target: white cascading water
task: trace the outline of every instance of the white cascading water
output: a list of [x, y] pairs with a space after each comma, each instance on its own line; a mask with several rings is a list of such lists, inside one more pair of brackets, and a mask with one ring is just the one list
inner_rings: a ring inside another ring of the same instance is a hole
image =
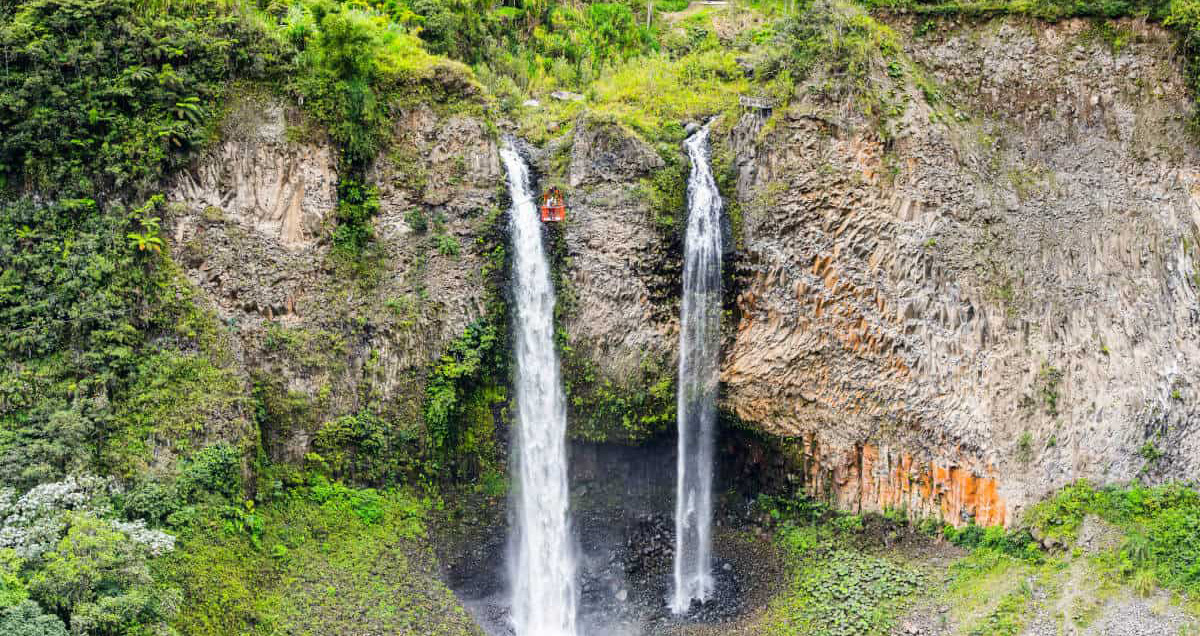
[[709, 127], [705, 126], [685, 142], [692, 166], [688, 187], [688, 217], [685, 237], [677, 404], [678, 450], [675, 534], [674, 588], [670, 606], [675, 614], [686, 613], [694, 600], [707, 601], [712, 594], [714, 586], [711, 565], [711, 533], [714, 431], [715, 427], [720, 328], [722, 265], [721, 213], [722, 202], [709, 165], [708, 150]]
[[517, 437], [514, 493], [515, 525], [510, 567], [512, 586], [512, 620], [516, 636], [575, 636], [578, 596], [575, 553], [570, 528], [565, 438], [566, 412], [558, 358], [554, 343], [554, 323], [555, 295], [543, 246], [539, 216], [530, 189], [527, 165], [511, 145], [506, 143], [500, 152], [506, 167], [513, 206], [511, 212], [511, 227], [516, 373]]

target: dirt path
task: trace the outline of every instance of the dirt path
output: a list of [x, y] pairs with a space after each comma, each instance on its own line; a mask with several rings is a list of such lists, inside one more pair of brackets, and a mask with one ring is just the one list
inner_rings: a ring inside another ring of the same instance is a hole
[[664, 20], [673, 23], [701, 12], [706, 9], [720, 10], [729, 6], [728, 2], [692, 1], [686, 9], [680, 11], [661, 14]]

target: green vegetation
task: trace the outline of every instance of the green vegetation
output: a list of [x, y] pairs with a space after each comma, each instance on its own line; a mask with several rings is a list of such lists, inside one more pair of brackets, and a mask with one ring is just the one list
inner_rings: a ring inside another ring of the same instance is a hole
[[[570, 133], [577, 123], [611, 126], [651, 144], [667, 165], [641, 184], [663, 235], [678, 232], [688, 165], [678, 149], [685, 121], [736, 111], [737, 95], [752, 94], [787, 103], [802, 84], [830, 104], [851, 96], [869, 117], [887, 118], [901, 98], [875, 80], [912, 78], [932, 104], [942, 99], [938, 88], [905, 63], [895, 34], [854, 4], [803, 2], [790, 17], [721, 36], [711, 11], [645, 28], [636, 2], [487, 4], [478, 0], [296, 1], [17, 0], [0, 4], [0, 308], [0, 518], [9, 548], [0, 549], [0, 633], [20, 636], [386, 632], [427, 631], [430, 615], [465, 633], [468, 621], [438, 579], [426, 538], [428, 516], [442, 507], [436, 490], [468, 487], [496, 499], [506, 488], [500, 431], [508, 419], [506, 310], [498, 293], [505, 262], [500, 211], [492, 210], [473, 245], [448, 232], [444, 216], [414, 208], [403, 218], [437, 260], [484, 254], [488, 310], [427, 369], [411, 373], [425, 394], [405, 412], [369, 386], [336, 403], [337, 382], [357, 338], [378, 326], [413, 328], [426, 289], [378, 303], [392, 320], [345, 314], [344, 322], [297, 328], [274, 322], [263, 329], [260, 350], [268, 365], [244, 377], [228, 342], [245, 325], [222, 321], [201, 303], [166, 249], [175, 211], [163, 203], [168, 179], [211, 141], [234, 93], [266, 94], [300, 106], [303, 123], [289, 122], [288, 139], [329, 138], [338, 149], [338, 203], [326, 235], [334, 274], [370, 293], [386, 270], [374, 226], [381, 205], [367, 171], [379, 155], [412, 165], [407, 148], [390, 148], [396, 118], [417, 104], [490, 118], [493, 100], [535, 142]], [[790, 580], [767, 614], [775, 633], [882, 633], [928, 579], [909, 565], [869, 547], [904, 523], [902, 512], [881, 523], [809, 502], [773, 507]], [[1050, 536], [1069, 538], [1090, 513], [1122, 529], [1122, 544], [1097, 559], [1098, 570], [1144, 594], [1161, 584], [1194, 598], [1200, 589], [1197, 493], [1181, 486], [1100, 491], [1080, 483], [1033, 510], [1031, 523]], [[956, 566], [952, 591], [971, 609], [972, 634], [1016, 633], [1034, 600], [1026, 576], [1039, 581], [1054, 564], [1025, 533], [930, 524], [931, 531], [972, 553]], [[648, 359], [624, 383], [601, 377], [593, 361], [570, 350], [560, 336], [576, 438], [637, 443], [667, 430], [675, 417], [673, 372]], [[1020, 13], [1041, 17], [1147, 15], [1179, 31], [1196, 77], [1200, 11], [1194, 3], [1061, 2], [944, 4], [883, 0], [868, 5], [930, 13], [918, 29], [929, 34], [939, 13]], [[301, 466], [272, 464], [277, 447], [297, 431], [316, 433]], [[1047, 365], [1039, 374], [1034, 401], [1056, 415], [1060, 373]], [[1088, 35], [1117, 52], [1129, 44], [1129, 30], [1098, 22]], [[734, 186], [734, 161], [718, 151], [713, 160], [723, 192]], [[293, 370], [317, 388], [294, 391], [276, 368]], [[400, 169], [407, 188], [426, 183], [420, 168]], [[567, 264], [562, 229], [554, 229], [557, 269]], [[1150, 440], [1139, 451], [1149, 467], [1164, 453]], [[582, 101], [546, 101], [547, 92], [578, 90]], [[379, 373], [381, 353], [369, 351], [363, 374]], [[656, 5], [658, 12], [683, 9], [686, 2], [671, 0]], [[1033, 453], [1028, 433], [1017, 442], [1022, 458]], [[740, 232], [740, 209], [730, 206], [734, 232]], [[223, 212], [214, 206], [203, 217], [218, 224]]]
[[863, 517], [836, 513], [826, 505], [812, 500], [760, 497], [757, 505], [776, 525], [776, 543], [786, 557], [786, 588], [771, 601], [765, 620], [767, 633], [779, 636], [889, 634], [897, 616], [926, 584], [926, 575], [892, 557], [873, 553], [866, 547], [874, 542], [866, 531]]
[[7, 484], [25, 488], [81, 469], [127, 475], [145, 466], [151, 448], [167, 442], [183, 455], [203, 438], [205, 426], [234, 440], [245, 427], [240, 407], [241, 384], [232, 376], [214, 317], [193, 305], [193, 291], [163, 254], [140, 250], [125, 238], [138, 218], [149, 218], [157, 199], [127, 215], [119, 207], [102, 214], [91, 199], [76, 199], [38, 207], [26, 200], [0, 207], [0, 252], [8, 256], [0, 281], [0, 325], [7, 335], [0, 347], [0, 449], [0, 477]]
[[464, 334], [454, 342], [440, 359], [427, 382], [424, 415], [436, 471], [440, 469], [438, 461], [452, 461], [451, 471], [456, 476], [465, 478], [479, 475], [499, 460], [493, 432], [494, 420], [493, 408], [506, 402], [507, 346], [503, 333], [493, 322], [481, 321], [469, 325]]
[[434, 501], [417, 499], [405, 492], [350, 488], [315, 475], [283, 477], [261, 505], [201, 507], [179, 532], [179, 549], [154, 565], [155, 575], [178, 586], [191, 602], [184, 605], [172, 625], [183, 634], [315, 634], [366, 629], [402, 634], [427, 628], [429, 616], [443, 616], [443, 626], [458, 624], [458, 633], [466, 633], [469, 622], [450, 594], [437, 580], [430, 552], [418, 543], [426, 534], [425, 519]]
[[[887, 559], [864, 554], [860, 552], [817, 544], [802, 552], [790, 552], [790, 558], [801, 565], [794, 567], [787, 592], [772, 604], [769, 611], [772, 615], [770, 633], [783, 635], [822, 634], [841, 635], [886, 634], [892, 625], [893, 616], [906, 600], [918, 592], [922, 583], [922, 575]], [[782, 541], [789, 547], [796, 545], [808, 546], [817, 539], [794, 536], [803, 530], [790, 529], [783, 534]]]
[[570, 413], [568, 434], [573, 438], [586, 441], [626, 443], [633, 444], [644, 442], [668, 431], [676, 418], [675, 371], [649, 358], [645, 358], [637, 371], [628, 375], [622, 382], [601, 375], [595, 362], [564, 345], [562, 358], [564, 382]]
[[1021, 632], [1032, 613], [1033, 581], [1044, 586], [1049, 580], [1049, 573], [1054, 571], [1053, 566], [1039, 565], [1039, 561], [1018, 558], [991, 547], [980, 547], [954, 563], [950, 570], [951, 580], [944, 598], [952, 605], [955, 618], [966, 628], [962, 631], [970, 636], [1015, 636]]
[[38, 0], [6, 4], [0, 11], [0, 47], [6, 51], [6, 64], [0, 66], [0, 170], [0, 185], [15, 190], [53, 190], [59, 199], [85, 195], [101, 201], [123, 192], [140, 199], [151, 192], [163, 176], [186, 161], [188, 150], [208, 139], [216, 105], [234, 76], [265, 78], [262, 69], [278, 68], [282, 52], [267, 32], [217, 0], [200, 0], [164, 6], [161, 11], [146, 11], [133, 0]]
[[1136, 485], [1126, 488], [1096, 488], [1084, 480], [1064, 489], [1054, 497], [1033, 507], [1027, 517], [1027, 522], [1048, 536], [1068, 542], [1073, 541], [1085, 517], [1093, 515], [1120, 528], [1125, 535], [1124, 542], [1116, 553], [1107, 555], [1113, 573], [1126, 581], [1151, 575], [1163, 585], [1186, 593], [1194, 599], [1200, 598], [1200, 493], [1185, 484], [1171, 484], [1151, 487]]

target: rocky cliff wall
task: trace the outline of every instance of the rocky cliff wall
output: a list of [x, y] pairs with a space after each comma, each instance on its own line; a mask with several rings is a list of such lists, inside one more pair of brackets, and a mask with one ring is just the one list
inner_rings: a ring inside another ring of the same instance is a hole
[[[744, 217], [745, 252], [737, 271], [737, 322], [723, 364], [724, 406], [743, 420], [778, 435], [803, 437], [814, 467], [831, 478], [808, 482], [852, 508], [906, 507], [916, 514], [940, 513], [953, 521], [1014, 521], [1022, 506], [1078, 477], [1111, 482], [1143, 477], [1194, 477], [1200, 469], [1199, 308], [1197, 301], [1197, 152], [1186, 125], [1191, 109], [1167, 33], [1141, 23], [1122, 23], [1129, 42], [1118, 50], [1080, 20], [1051, 25], [1016, 19], [982, 23], [943, 23], [927, 36], [907, 38], [912, 71], [899, 80], [874, 86], [900, 113], [878, 125], [863, 118], [851, 100], [831, 104], [808, 92], [769, 122], [749, 113], [728, 130]], [[897, 31], [912, 34], [916, 22], [898, 20]]]
[[274, 423], [263, 439], [275, 459], [302, 461], [324, 421], [365, 410], [389, 415], [393, 425], [420, 428], [425, 378], [446, 347], [486, 311], [488, 256], [483, 238], [497, 221], [503, 180], [494, 135], [479, 117], [436, 112], [426, 105], [409, 108], [396, 117], [391, 151], [377, 160], [366, 180], [378, 190], [380, 210], [374, 221], [376, 247], [357, 264], [348, 264], [334, 254], [329, 239], [336, 215], [338, 177], [333, 147], [293, 109], [268, 98], [248, 96], [234, 106], [222, 129], [222, 141], [178, 178], [167, 199], [174, 203], [169, 229], [174, 252], [189, 279], [203, 291], [235, 338], [247, 382], [259, 385]]
[[[1188, 125], [1191, 104], [1170, 36], [1156, 27], [1129, 21], [1102, 30], [1080, 20], [1051, 25], [1016, 19], [926, 24], [898, 17], [891, 25], [908, 45], [897, 65], [860, 87], [829, 91], [840, 79], [820, 75], [797, 87], [792, 103], [768, 117], [753, 111], [717, 123], [713, 152], [739, 241], [730, 257], [722, 408], [750, 427], [800, 442], [788, 445], [803, 486], [850, 509], [902, 508], [952, 521], [1014, 522], [1027, 504], [1073, 479], [1192, 478], [1200, 471], [1200, 416], [1197, 251], [1200, 240], [1200, 162]], [[302, 459], [324, 420], [366, 408], [387, 413], [395, 426], [420, 426], [425, 376], [449, 343], [486, 312], [491, 256], [482, 238], [495, 229], [505, 194], [494, 134], [481, 117], [414, 106], [395, 119], [395, 144], [368, 175], [379, 190], [378, 254], [367, 283], [336, 262], [327, 239], [335, 213], [337, 176], [332, 151], [294, 112], [269, 100], [247, 99], [229, 119], [223, 142], [176, 182], [170, 232], [187, 274], [208, 295], [239, 342], [248, 380], [275, 386], [285, 421], [268, 445], [279, 459]], [[547, 231], [559, 281], [563, 353], [574, 438], [638, 443], [673, 427], [682, 204], [687, 165], [681, 148], [648, 144], [628, 128], [584, 113], [547, 148], [526, 148], [541, 179], [569, 187], [572, 207], [567, 223]]]

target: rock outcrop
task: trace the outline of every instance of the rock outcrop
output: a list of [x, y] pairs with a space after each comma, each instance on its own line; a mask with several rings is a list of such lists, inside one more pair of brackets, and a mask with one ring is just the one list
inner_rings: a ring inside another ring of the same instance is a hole
[[841, 109], [801, 98], [765, 132], [762, 120], [748, 114], [730, 130], [744, 218], [745, 253], [737, 273], [739, 318], [723, 366], [725, 408], [769, 432], [812, 439], [814, 462], [832, 475], [838, 501], [866, 510], [902, 505], [915, 513], [952, 512], [950, 521], [1013, 522], [1023, 505], [1076, 478], [1101, 481], [1194, 476], [1200, 468], [1200, 366], [1200, 322], [1196, 274], [1198, 155], [1185, 127], [1190, 105], [1165, 32], [1133, 22], [1134, 43], [1117, 53], [1086, 33], [1085, 21], [1052, 25], [1012, 20], [948, 26], [942, 33], [911, 44], [908, 52], [939, 86], [940, 100], [908, 79], [895, 88], [904, 113], [881, 131]]
[[[171, 197], [193, 209], [211, 209], [210, 215], [219, 214], [274, 240], [289, 250], [299, 250], [312, 245], [320, 235], [323, 223], [333, 210], [337, 200], [334, 156], [327, 144], [288, 141], [288, 114], [282, 105], [272, 104], [261, 110], [255, 101], [245, 99], [231, 116], [237, 127], [226, 131], [221, 142], [192, 170], [184, 172], [177, 180]], [[189, 230], [182, 224], [176, 226], [177, 239]]]
[[650, 171], [664, 166], [663, 159], [652, 149], [616, 124], [594, 121], [582, 117], [575, 126], [568, 172], [568, 180], [571, 187], [576, 187], [601, 183], [626, 183], [646, 175]]
[[[500, 169], [495, 139], [481, 120], [461, 115], [441, 115], [422, 105], [397, 116], [391, 153], [378, 159], [366, 178], [378, 191], [380, 210], [373, 222], [376, 246], [355, 265], [335, 256], [329, 240], [335, 221], [337, 175], [332, 144], [313, 134], [298, 112], [269, 100], [248, 99], [235, 107], [224, 125], [223, 142], [179, 178], [169, 197], [175, 211], [169, 220], [173, 252], [190, 280], [204, 292], [234, 337], [247, 377], [270, 389], [269, 407], [279, 422], [264, 440], [275, 459], [302, 461], [324, 421], [367, 408], [383, 412], [405, 426], [420, 427], [425, 378], [435, 360], [468, 325], [485, 314], [487, 255], [480, 239], [498, 219]], [[307, 131], [312, 140], [295, 141], [299, 131]]]
[[[1166, 32], [1135, 21], [1119, 24], [1132, 36], [1117, 50], [1078, 20], [1055, 24], [1010, 19], [942, 24], [927, 35], [912, 35], [902, 64], [876, 77], [872, 94], [843, 93], [840, 100], [799, 85], [792, 103], [767, 121], [759, 111], [719, 122], [714, 131], [714, 160], [734, 209], [739, 251], [730, 255], [722, 408], [751, 427], [802, 442], [804, 487], [854, 510], [896, 507], [957, 522], [1013, 523], [1027, 504], [1077, 478], [1107, 482], [1192, 477], [1200, 471], [1200, 277], [1200, 157], [1186, 124], [1192, 108]], [[494, 137], [482, 118], [416, 107], [397, 114], [393, 148], [368, 173], [382, 206], [375, 224], [379, 248], [368, 282], [346, 275], [329, 248], [337, 175], [329, 144], [291, 133], [308, 128], [289, 109], [271, 103], [236, 108], [223, 142], [175, 185], [170, 230], [186, 275], [208, 295], [241, 345], [249, 372], [279, 383], [283, 395], [306, 399], [313, 413], [279, 434], [272, 452], [283, 458], [302, 458], [323, 418], [379, 404], [398, 421], [419, 422], [424, 377], [432, 361], [485, 310], [490, 255], [480, 240], [502, 220], [503, 180]], [[570, 184], [571, 210], [566, 224], [546, 231], [559, 279], [573, 432], [580, 439], [640, 441], [672, 427], [681, 249], [678, 227], [647, 193], [675, 168], [668, 146], [652, 147], [618, 124], [583, 116], [549, 149], [531, 152], [542, 177]], [[877, 99], [884, 115], [868, 118], [855, 100]], [[894, 29], [913, 34], [915, 23], [897, 18]]]

